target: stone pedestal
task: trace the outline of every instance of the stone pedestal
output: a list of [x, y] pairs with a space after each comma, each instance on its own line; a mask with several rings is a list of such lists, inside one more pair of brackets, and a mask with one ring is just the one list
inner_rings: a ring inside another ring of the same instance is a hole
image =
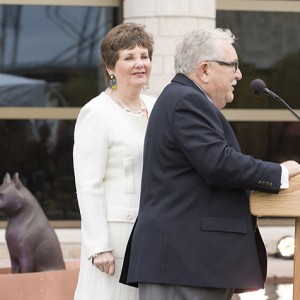
[[53, 271], [13, 274], [11, 274], [10, 268], [0, 268], [0, 283], [1, 299], [10, 300], [18, 299], [19, 300], [54, 300], [73, 300], [79, 272], [79, 262], [68, 262], [66, 265], [66, 270]]

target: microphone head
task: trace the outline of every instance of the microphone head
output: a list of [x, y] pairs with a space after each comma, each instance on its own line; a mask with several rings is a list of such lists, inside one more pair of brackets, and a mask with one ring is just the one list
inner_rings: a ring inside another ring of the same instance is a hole
[[260, 96], [265, 90], [266, 89], [266, 85], [264, 81], [260, 79], [256, 79], [252, 81], [250, 85], [251, 90], [253, 91], [256, 96]]

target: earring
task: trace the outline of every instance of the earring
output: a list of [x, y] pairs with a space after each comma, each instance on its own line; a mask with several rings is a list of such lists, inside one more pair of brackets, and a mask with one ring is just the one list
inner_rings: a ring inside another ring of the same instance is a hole
[[109, 76], [109, 83], [108, 81], [109, 86], [112, 90], [116, 90], [117, 88], [116, 81], [116, 77], [112, 74], [110, 75]]
[[143, 92], [144, 92], [149, 89], [150, 89], [149, 82], [148, 80], [147, 82], [143, 88]]

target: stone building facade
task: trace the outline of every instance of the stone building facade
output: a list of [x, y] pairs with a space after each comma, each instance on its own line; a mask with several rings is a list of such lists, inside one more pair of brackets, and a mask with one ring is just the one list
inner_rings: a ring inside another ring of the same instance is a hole
[[176, 0], [156, 0], [152, 1], [130, 0], [124, 0], [123, 5], [123, 14], [124, 22], [134, 21], [146, 25], [147, 30], [153, 34], [155, 45], [153, 57], [153, 67], [148, 94], [154, 95], [158, 95], [166, 84], [168, 84], [174, 75], [173, 59], [175, 47], [180, 38], [186, 33], [192, 30], [199, 28], [207, 27], [211, 28], [215, 27], [216, 11], [216, 0], [188, 0], [184, 1]]

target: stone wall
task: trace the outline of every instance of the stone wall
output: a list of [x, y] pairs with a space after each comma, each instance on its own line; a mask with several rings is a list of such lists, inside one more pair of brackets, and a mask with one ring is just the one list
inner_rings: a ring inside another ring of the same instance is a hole
[[207, 27], [211, 28], [215, 27], [216, 11], [216, 0], [188, 0], [184, 1], [176, 0], [147, 0], [143, 1], [137, 0], [124, 0], [124, 22], [132, 21], [147, 25], [146, 29], [153, 34], [155, 45], [153, 58], [152, 73], [150, 83], [150, 89], [146, 92], [150, 95], [157, 96], [166, 84], [168, 84], [174, 75], [173, 58], [175, 47], [181, 37], [186, 33], [195, 29]]

